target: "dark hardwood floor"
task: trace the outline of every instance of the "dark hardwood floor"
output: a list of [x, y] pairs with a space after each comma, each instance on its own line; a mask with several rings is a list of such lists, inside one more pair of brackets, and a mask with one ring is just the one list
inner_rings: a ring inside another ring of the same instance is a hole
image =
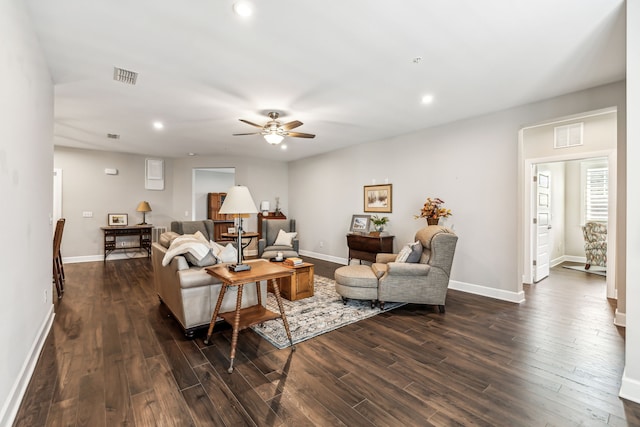
[[[241, 332], [233, 375], [227, 373], [231, 333], [227, 327], [214, 334], [210, 347], [203, 344], [204, 331], [191, 341], [185, 339], [154, 293], [151, 263], [147, 258], [126, 260], [65, 265], [66, 282], [64, 299], [56, 302], [56, 318], [14, 425], [19, 426], [238, 426], [243, 425], [274, 426], [395, 426], [460, 425], [505, 426], [640, 425], [640, 405], [617, 398], [624, 364], [624, 330], [613, 325], [614, 304], [605, 298], [605, 278], [556, 267], [549, 278], [526, 289], [526, 302], [519, 305], [449, 290], [446, 315], [431, 307], [408, 305], [298, 344], [297, 351], [277, 350], [250, 330]], [[316, 260], [316, 273], [331, 277], [338, 265]]]

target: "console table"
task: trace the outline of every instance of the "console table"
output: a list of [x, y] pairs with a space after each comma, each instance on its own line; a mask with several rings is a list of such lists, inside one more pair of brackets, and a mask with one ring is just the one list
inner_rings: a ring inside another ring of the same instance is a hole
[[348, 263], [349, 265], [352, 258], [359, 259], [361, 264], [363, 260], [371, 262], [375, 262], [377, 252], [378, 253], [393, 253], [393, 242], [394, 236], [390, 235], [379, 236], [375, 236], [364, 234], [347, 234], [347, 242], [349, 250], [349, 256]]
[[[104, 234], [104, 261], [105, 263], [108, 255], [115, 250], [122, 249], [141, 249], [147, 252], [147, 257], [150, 257], [151, 253], [151, 236], [153, 225], [145, 225], [121, 226], [111, 226], [101, 227]], [[117, 243], [118, 237], [138, 237], [138, 244], [134, 246], [124, 246], [118, 247]]]

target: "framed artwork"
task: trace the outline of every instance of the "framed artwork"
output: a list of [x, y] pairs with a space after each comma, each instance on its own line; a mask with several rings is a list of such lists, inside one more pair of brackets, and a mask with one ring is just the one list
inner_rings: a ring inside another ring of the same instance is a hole
[[383, 185], [370, 185], [364, 186], [364, 212], [388, 213], [392, 213], [392, 184], [385, 184]]
[[353, 215], [351, 222], [350, 232], [357, 233], [368, 233], [370, 226], [370, 215]]
[[108, 214], [108, 226], [127, 226], [128, 224], [128, 214]]

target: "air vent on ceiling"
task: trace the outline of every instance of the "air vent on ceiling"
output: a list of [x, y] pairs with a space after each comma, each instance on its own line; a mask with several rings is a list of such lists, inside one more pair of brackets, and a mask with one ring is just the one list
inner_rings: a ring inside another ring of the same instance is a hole
[[562, 126], [554, 127], [554, 148], [564, 148], [583, 145], [583, 123], [582, 122]]
[[108, 133], [107, 136], [109, 139], [120, 139], [120, 135], [118, 134], [116, 134]]
[[114, 67], [114, 80], [127, 84], [135, 85], [138, 77], [138, 73], [128, 70], [116, 67]]

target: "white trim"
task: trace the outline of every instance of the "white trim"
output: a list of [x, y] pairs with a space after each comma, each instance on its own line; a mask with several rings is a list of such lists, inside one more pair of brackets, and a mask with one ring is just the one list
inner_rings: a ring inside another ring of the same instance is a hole
[[636, 402], [640, 402], [640, 381], [634, 379], [627, 376], [627, 372], [626, 366], [622, 376], [621, 387], [618, 396], [631, 401]]
[[624, 327], [626, 328], [626, 313], [619, 312], [617, 308], [616, 309], [614, 319], [614, 325]]
[[320, 259], [325, 261], [332, 262], [344, 265], [347, 265], [348, 261], [346, 258], [337, 257], [315, 252], [303, 250], [299, 250], [299, 254], [303, 256], [308, 256], [314, 258]]
[[519, 304], [525, 302], [525, 295], [524, 291], [514, 292], [473, 284], [451, 280], [449, 281], [449, 289], [457, 290], [468, 293], [487, 297]]
[[[79, 263], [100, 261], [104, 261], [104, 254], [99, 254], [97, 255], [92, 255], [69, 257], [63, 257], [63, 263]], [[126, 259], [135, 258], [145, 258], [148, 256], [146, 254], [138, 250], [135, 256], [129, 256], [125, 253], [112, 253], [107, 257], [107, 261], [114, 260]]]
[[49, 311], [42, 324], [21, 369], [16, 381], [13, 385], [5, 402], [0, 413], [0, 426], [6, 426], [12, 425], [14, 421], [31, 379], [43, 348], [52, 326], [55, 315], [53, 303], [51, 305]]

